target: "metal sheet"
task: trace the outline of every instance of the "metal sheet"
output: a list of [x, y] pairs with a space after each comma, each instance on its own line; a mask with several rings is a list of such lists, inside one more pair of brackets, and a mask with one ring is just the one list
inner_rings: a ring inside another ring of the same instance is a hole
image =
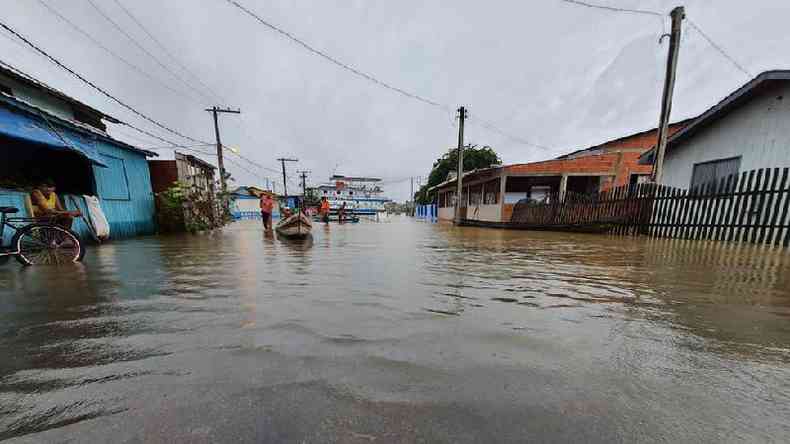
[[98, 153], [95, 141], [65, 129], [55, 127], [42, 118], [32, 116], [25, 113], [17, 112], [4, 107], [0, 107], [0, 135], [19, 140], [46, 146], [52, 149], [74, 151], [96, 165], [106, 167]]

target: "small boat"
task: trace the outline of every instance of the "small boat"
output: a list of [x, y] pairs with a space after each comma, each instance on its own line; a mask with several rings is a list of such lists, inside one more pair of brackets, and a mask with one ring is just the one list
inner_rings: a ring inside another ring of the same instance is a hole
[[[358, 223], [361, 219], [355, 215], [348, 215], [344, 217], [344, 223]], [[329, 222], [339, 222], [339, 216], [335, 215], [329, 215]], [[318, 222], [324, 222], [323, 216], [317, 215], [313, 217], [313, 221]]]
[[278, 235], [285, 238], [294, 239], [303, 239], [307, 237], [311, 234], [312, 227], [312, 223], [306, 214], [300, 211], [300, 212], [281, 220], [276, 224], [275, 229]]

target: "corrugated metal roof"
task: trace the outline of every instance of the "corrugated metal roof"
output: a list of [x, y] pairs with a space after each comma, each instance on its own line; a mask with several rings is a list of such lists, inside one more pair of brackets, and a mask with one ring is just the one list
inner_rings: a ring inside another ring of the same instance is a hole
[[121, 121], [68, 95], [53, 87], [29, 75], [0, 60], [0, 73], [4, 74], [12, 78], [33, 88], [44, 92], [85, 110], [95, 114], [112, 123], [122, 123]]
[[45, 119], [51, 122], [82, 134], [92, 136], [111, 143], [128, 150], [133, 151], [148, 157], [158, 157], [157, 153], [135, 147], [124, 142], [111, 137], [106, 133], [92, 126], [59, 117], [45, 110], [28, 103], [17, 98], [0, 93], [0, 105], [10, 108], [16, 111], [26, 113], [36, 119]]

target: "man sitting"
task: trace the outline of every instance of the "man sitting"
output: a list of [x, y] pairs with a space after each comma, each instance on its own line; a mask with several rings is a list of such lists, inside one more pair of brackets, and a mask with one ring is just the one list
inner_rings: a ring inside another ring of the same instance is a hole
[[49, 219], [54, 223], [70, 229], [73, 222], [73, 218], [81, 216], [80, 211], [69, 211], [64, 208], [55, 192], [55, 186], [52, 181], [46, 180], [31, 192], [31, 200], [33, 208], [33, 217], [45, 219]]

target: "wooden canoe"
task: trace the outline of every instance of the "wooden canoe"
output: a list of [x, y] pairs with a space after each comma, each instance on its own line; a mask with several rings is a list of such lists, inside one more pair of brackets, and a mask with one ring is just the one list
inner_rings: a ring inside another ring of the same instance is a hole
[[312, 222], [304, 213], [300, 212], [287, 218], [281, 220], [276, 224], [275, 229], [279, 236], [291, 239], [303, 239], [307, 237], [311, 234], [312, 226]]

